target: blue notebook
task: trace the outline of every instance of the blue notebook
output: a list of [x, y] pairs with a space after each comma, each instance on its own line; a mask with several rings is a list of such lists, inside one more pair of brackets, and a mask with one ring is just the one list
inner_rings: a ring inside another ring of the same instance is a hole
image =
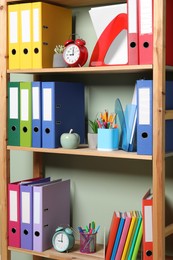
[[117, 233], [113, 247], [111, 258], [111, 260], [115, 260], [115, 258], [117, 251], [119, 243], [121, 236], [125, 221], [125, 214], [123, 213], [121, 213], [121, 217]]

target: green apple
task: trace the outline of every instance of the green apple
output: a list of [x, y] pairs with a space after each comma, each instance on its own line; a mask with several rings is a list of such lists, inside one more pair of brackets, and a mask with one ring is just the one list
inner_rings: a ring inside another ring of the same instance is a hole
[[62, 147], [68, 149], [76, 149], [80, 143], [80, 137], [77, 133], [73, 133], [73, 129], [72, 129], [68, 132], [70, 133], [63, 133], [60, 138], [60, 142]]

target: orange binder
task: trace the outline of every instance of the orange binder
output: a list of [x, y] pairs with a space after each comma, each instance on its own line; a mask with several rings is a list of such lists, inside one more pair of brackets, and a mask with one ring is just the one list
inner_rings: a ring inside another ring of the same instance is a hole
[[137, 12], [137, 0], [127, 0], [127, 4], [128, 20], [128, 64], [131, 65], [137, 65], [138, 63], [138, 29]]
[[150, 189], [149, 189], [147, 193], [144, 196], [142, 200], [142, 204], [143, 222], [143, 259], [145, 260], [149, 259], [152, 260], [153, 258], [153, 242], [152, 225], [152, 197], [153, 197], [151, 192]]
[[111, 256], [114, 243], [115, 239], [119, 224], [120, 220], [120, 212], [114, 212], [112, 218], [111, 224], [109, 232], [108, 241], [106, 251], [106, 258], [104, 259], [109, 260], [110, 260]]

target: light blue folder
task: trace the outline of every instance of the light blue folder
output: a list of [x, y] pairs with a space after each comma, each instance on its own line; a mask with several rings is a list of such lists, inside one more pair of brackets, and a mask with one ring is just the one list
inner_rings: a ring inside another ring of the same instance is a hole
[[116, 117], [116, 123], [118, 124], [120, 136], [119, 144], [119, 148], [124, 150], [127, 151], [134, 151], [134, 142], [136, 131], [135, 132], [136, 124], [136, 120], [137, 106], [134, 104], [129, 104], [126, 106], [125, 113], [123, 110], [121, 103], [119, 99], [116, 99], [115, 104], [115, 112], [117, 116]]

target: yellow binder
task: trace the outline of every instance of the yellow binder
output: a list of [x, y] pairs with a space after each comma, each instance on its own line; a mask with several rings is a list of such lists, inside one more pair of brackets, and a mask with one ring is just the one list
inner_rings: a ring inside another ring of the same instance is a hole
[[8, 5], [8, 45], [9, 63], [9, 69], [19, 69], [20, 67], [20, 57], [19, 36], [20, 31], [19, 28], [20, 23], [19, 6], [21, 5], [17, 4], [14, 4], [16, 5]]
[[52, 67], [54, 50], [55, 46], [59, 44], [64, 44], [66, 40], [68, 40], [70, 35], [72, 34], [72, 11], [69, 9], [54, 5], [40, 2], [35, 2], [37, 3], [32, 3], [32, 26], [33, 24], [32, 33], [32, 58], [33, 56], [32, 64], [32, 68], [41, 68]]
[[20, 28], [20, 67], [21, 69], [25, 69], [32, 68], [32, 54], [31, 52], [32, 36], [31, 32], [32, 28], [32, 14], [31, 3], [28, 3], [24, 4], [20, 4], [20, 21], [21, 19]]

